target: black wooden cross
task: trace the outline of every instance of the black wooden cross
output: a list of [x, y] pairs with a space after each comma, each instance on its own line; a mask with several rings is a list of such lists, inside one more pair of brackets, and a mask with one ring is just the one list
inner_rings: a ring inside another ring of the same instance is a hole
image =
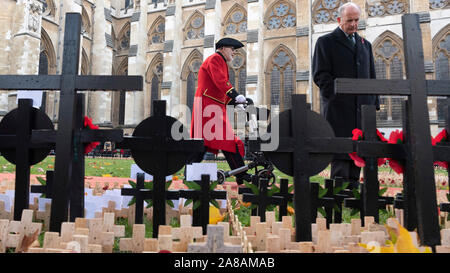
[[50, 231], [60, 231], [62, 222], [68, 221], [69, 193], [71, 189], [70, 181], [72, 180], [74, 155], [74, 138], [76, 127], [76, 120], [75, 116], [76, 106], [76, 95], [78, 90], [88, 90], [92, 91], [99, 90], [117, 91], [118, 90], [142, 90], [143, 86], [142, 76], [78, 76], [80, 45], [81, 21], [81, 15], [78, 13], [67, 13], [66, 15], [62, 69], [62, 75], [0, 75], [0, 89], [5, 90], [60, 90], [60, 100], [58, 130], [56, 134], [56, 146], [55, 169], [54, 180], [58, 182], [54, 183], [50, 227]]
[[[250, 188], [246, 187], [238, 187], [238, 194], [251, 193], [252, 193], [252, 190]], [[259, 179], [257, 175], [252, 175], [251, 178], [251, 183], [257, 187], [259, 186]], [[257, 216], [257, 209], [256, 207], [251, 210], [251, 215], [253, 216]]]
[[280, 179], [280, 191], [274, 194], [273, 196], [277, 196], [282, 198], [282, 202], [279, 206], [279, 215], [278, 220], [282, 222], [282, 217], [287, 215], [287, 210], [288, 202], [292, 201], [293, 199], [294, 194], [289, 192], [289, 188], [288, 179], [282, 178], [284, 179]]
[[331, 212], [336, 203], [335, 199], [332, 197], [324, 196], [320, 198], [319, 197], [319, 187], [320, 187], [319, 183], [315, 182], [311, 182], [310, 188], [311, 190], [310, 197], [311, 195], [311, 213], [312, 223], [316, 222], [318, 208], [322, 207], [325, 208], [327, 223], [327, 227], [329, 227], [329, 223], [330, 223], [329, 219], [332, 215], [332, 213]]
[[258, 216], [260, 216], [261, 222], [265, 222], [265, 214], [267, 206], [272, 205], [270, 204], [281, 205], [283, 202], [283, 198], [279, 196], [268, 196], [268, 189], [267, 191], [268, 183], [268, 179], [266, 178], [260, 178], [259, 181], [259, 192], [258, 194], [246, 193], [243, 194], [243, 201], [258, 205], [257, 210]]
[[34, 193], [40, 193], [45, 194], [45, 198], [52, 198], [52, 194], [53, 180], [54, 171], [50, 170], [47, 170], [46, 173], [46, 181], [45, 185], [31, 185], [31, 192]]
[[166, 197], [165, 190], [166, 176], [174, 174], [186, 164], [189, 154], [204, 149], [203, 140], [190, 139], [186, 136], [179, 140], [175, 140], [172, 134], [178, 128], [182, 129], [185, 134], [187, 131], [177, 119], [166, 115], [166, 102], [154, 100], [152, 109], [153, 115], [138, 124], [134, 131], [132, 136], [124, 136], [123, 141], [115, 144], [117, 148], [130, 149], [133, 159], [140, 168], [147, 173], [153, 175], [153, 208], [154, 212], [153, 219], [153, 236], [157, 235], [159, 225], [165, 225], [166, 221]]
[[[47, 129], [53, 132], [53, 124], [46, 114], [36, 108], [32, 108], [32, 99], [19, 99], [19, 103], [18, 107], [7, 114], [0, 122], [0, 151], [3, 157], [10, 162], [16, 165], [15, 176], [14, 220], [20, 221], [23, 210], [29, 208], [30, 178], [30, 167], [35, 164], [43, 160], [49, 153], [52, 146], [47, 140], [40, 138], [33, 134], [33, 130], [38, 129]], [[1, 77], [0, 79], [0, 87], [1, 85]]]
[[[121, 195], [128, 196], [134, 196], [136, 200], [135, 221], [136, 224], [143, 224], [143, 216], [144, 212], [143, 209], [145, 200], [153, 199], [155, 198], [154, 193], [151, 189], [145, 188], [144, 181], [145, 177], [145, 173], [137, 173], [136, 182], [136, 188], [121, 188]], [[180, 196], [179, 195], [179, 191], [165, 190], [166, 200], [178, 200]], [[153, 237], [157, 239], [158, 230], [153, 230]], [[154, 210], [154, 214], [160, 212]]]
[[[369, 215], [365, 214], [364, 205], [365, 207], [364, 200], [360, 198], [353, 197], [351, 198], [345, 198], [344, 201], [344, 206], [349, 208], [358, 209], [360, 212], [360, 217], [362, 225], [364, 225], [364, 217]], [[377, 194], [377, 198], [375, 202], [377, 210], [381, 209], [385, 209], [387, 205], [391, 205], [394, 204], [394, 198], [392, 197], [382, 196], [378, 196], [378, 192]], [[364, 196], [364, 192], [366, 189], [362, 183], [360, 186], [361, 191], [360, 196], [360, 197]]]
[[145, 188], [144, 182], [145, 174], [143, 173], [137, 173], [136, 176], [136, 187], [134, 188], [122, 188], [121, 191], [121, 195], [128, 196], [134, 196], [136, 201], [135, 204], [135, 223], [138, 224], [142, 224], [143, 222], [143, 214], [144, 200], [152, 198], [152, 193], [150, 189]]
[[450, 81], [426, 80], [424, 66], [422, 38], [418, 14], [407, 14], [402, 16], [402, 24], [404, 40], [406, 74], [408, 80], [385, 80], [363, 79], [335, 79], [335, 90], [337, 94], [360, 94], [399, 95], [408, 96], [407, 102], [409, 122], [407, 136], [410, 142], [409, 149], [411, 159], [406, 161], [406, 167], [410, 165], [412, 172], [411, 182], [415, 190], [415, 201], [417, 208], [418, 231], [422, 244], [432, 246], [440, 244], [440, 231], [438, 222], [436, 192], [433, 163], [434, 159], [431, 137], [428, 108], [427, 107], [427, 95], [434, 96], [449, 94]]
[[[333, 154], [349, 153], [353, 152], [353, 141], [349, 138], [335, 138], [333, 130], [326, 120], [321, 115], [310, 110], [310, 106], [306, 102], [306, 95], [300, 94], [294, 94], [292, 97], [292, 108], [283, 112], [278, 116], [273, 118], [270, 125], [271, 135], [272, 139], [278, 139], [278, 147], [262, 147], [263, 140], [249, 140], [249, 147], [251, 151], [264, 151], [265, 156], [282, 172], [293, 177], [294, 183], [294, 201], [296, 236], [296, 241], [312, 241], [311, 229], [312, 217], [311, 212], [316, 210], [311, 208], [310, 184], [309, 177], [318, 173], [327, 167], [333, 158]], [[278, 123], [279, 135], [276, 131], [277, 127], [271, 125]]]
[[180, 190], [180, 197], [187, 199], [200, 200], [200, 205], [197, 209], [193, 210], [193, 226], [201, 226], [205, 236], [207, 231], [207, 226], [209, 223], [209, 214], [210, 200], [220, 199], [221, 200], [225, 200], [227, 197], [227, 192], [223, 190], [210, 190], [210, 175], [201, 175], [201, 181], [194, 181], [194, 183], [200, 184], [201, 188], [200, 192], [192, 189], [186, 190]]

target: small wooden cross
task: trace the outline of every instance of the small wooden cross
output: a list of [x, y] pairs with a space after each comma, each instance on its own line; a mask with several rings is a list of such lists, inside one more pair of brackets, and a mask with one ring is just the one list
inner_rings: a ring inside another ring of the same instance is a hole
[[207, 230], [207, 235], [208, 235], [206, 243], [194, 243], [188, 244], [188, 253], [242, 253], [242, 245], [231, 245], [224, 242], [224, 227], [219, 225], [208, 225]]

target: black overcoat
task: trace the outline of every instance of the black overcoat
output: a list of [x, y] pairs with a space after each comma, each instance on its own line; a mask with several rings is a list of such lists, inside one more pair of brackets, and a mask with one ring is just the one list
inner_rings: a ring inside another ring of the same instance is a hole
[[379, 109], [379, 100], [377, 95], [338, 95], [334, 94], [334, 78], [376, 78], [372, 49], [371, 43], [364, 39], [355, 32], [356, 45], [354, 46], [342, 30], [338, 27], [332, 32], [318, 38], [315, 47], [312, 66], [314, 83], [320, 88], [321, 106], [321, 112], [329, 122], [334, 130], [336, 136], [341, 137], [351, 137], [353, 129], [357, 128], [361, 129], [361, 105], [367, 104], [374, 105]]

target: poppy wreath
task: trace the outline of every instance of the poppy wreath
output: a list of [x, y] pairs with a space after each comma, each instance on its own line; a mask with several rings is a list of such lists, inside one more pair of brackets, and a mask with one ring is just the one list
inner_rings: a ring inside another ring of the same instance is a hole
[[[88, 128], [92, 130], [96, 130], [100, 127], [98, 125], [94, 125], [89, 117], [85, 116], [84, 119], [84, 128]], [[92, 142], [87, 144], [86, 144], [84, 148], [84, 153], [87, 154], [93, 150], [96, 146], [100, 144], [100, 142]]]
[[[434, 139], [432, 136], [432, 145], [435, 146], [435, 145], [441, 143], [439, 142], [444, 142], [448, 141], [448, 134], [446, 130], [447, 129], [443, 129], [440, 133], [438, 133]], [[442, 161], [436, 161], [434, 163], [444, 168], [448, 169], [448, 162]]]
[[[359, 167], [365, 167], [365, 160], [362, 158], [358, 156], [356, 152], [351, 152], [353, 153], [349, 153], [350, 158], [353, 160], [355, 165]], [[357, 129], [353, 129], [352, 133], [353, 135], [352, 140], [356, 141], [363, 140], [364, 140], [363, 133], [361, 129], [355, 128]], [[383, 142], [387, 142], [387, 141], [379, 130], [377, 129], [376, 134], [377, 132], [378, 139]], [[385, 164], [386, 160], [385, 158], [378, 158], [378, 166]]]

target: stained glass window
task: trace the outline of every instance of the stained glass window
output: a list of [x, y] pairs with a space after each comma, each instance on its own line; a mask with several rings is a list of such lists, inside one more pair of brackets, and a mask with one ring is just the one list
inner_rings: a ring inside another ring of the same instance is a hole
[[333, 23], [337, 22], [338, 12], [338, 8], [343, 4], [347, 2], [346, 0], [316, 0], [316, 2], [313, 6], [313, 19], [314, 23], [319, 24], [329, 23]]
[[165, 21], [162, 19], [160, 19], [150, 31], [149, 34], [149, 45], [154, 44], [159, 44], [164, 42], [165, 40]]
[[[403, 70], [403, 56], [401, 43], [401, 39], [391, 32], [386, 32], [380, 36], [379, 41], [375, 43], [374, 48], [375, 67], [377, 79], [403, 79], [404, 75]], [[402, 103], [405, 99], [405, 97], [399, 96], [380, 96], [380, 111], [377, 111], [377, 120], [381, 126], [401, 126], [402, 118]]]
[[203, 15], [198, 12], [196, 12], [190, 19], [186, 26], [186, 30], [185, 39], [187, 40], [200, 39], [204, 37], [204, 19]]
[[225, 17], [224, 26], [224, 34], [226, 35], [240, 33], [246, 33], [247, 29], [247, 18], [246, 11], [241, 7], [239, 6], [235, 6], [237, 7], [232, 8], [230, 12], [226, 18]]
[[287, 48], [282, 47], [277, 50], [273, 56], [269, 69], [270, 77], [270, 105], [279, 105], [280, 111], [291, 107], [291, 96], [295, 90], [295, 63], [293, 59], [290, 54], [288, 54]]
[[368, 4], [368, 13], [369, 17], [373, 17], [389, 15], [408, 13], [408, 5], [406, 1], [404, 0], [382, 0], [377, 2], [373, 1], [369, 3]]
[[271, 8], [268, 13], [267, 22], [266, 24], [268, 29], [271, 30], [283, 28], [290, 28], [296, 26], [296, 16], [295, 7], [290, 3], [286, 1], [279, 1], [274, 4]]
[[245, 97], [246, 91], [246, 61], [245, 52], [241, 51], [238, 51], [231, 62], [229, 69], [229, 75], [230, 83], [234, 86], [236, 90], [239, 94], [243, 94]]

